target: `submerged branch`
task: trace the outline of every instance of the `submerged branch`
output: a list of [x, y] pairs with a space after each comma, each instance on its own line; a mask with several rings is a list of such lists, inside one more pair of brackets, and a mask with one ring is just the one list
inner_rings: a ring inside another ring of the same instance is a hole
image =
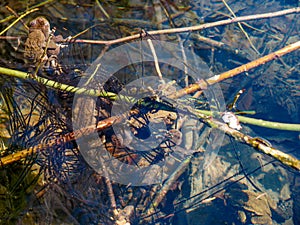
[[183, 161], [181, 163], [176, 170], [168, 179], [164, 184], [155, 197], [152, 202], [150, 207], [149, 207], [145, 213], [145, 215], [146, 217], [152, 215], [155, 211], [158, 206], [166, 195], [170, 188], [174, 183], [185, 171], [189, 165], [191, 161], [192, 157], [192, 155], [190, 155]]
[[52, 147], [55, 146], [62, 144], [60, 143], [65, 143], [73, 141], [83, 136], [91, 134], [94, 132], [100, 131], [105, 129], [111, 126], [116, 123], [120, 122], [126, 116], [124, 115], [120, 115], [122, 116], [117, 116], [108, 118], [98, 122], [97, 126], [91, 126], [83, 128], [79, 130], [62, 135], [56, 138], [32, 147], [17, 152], [0, 158], [0, 167], [5, 166], [14, 162], [16, 162], [29, 156], [31, 156], [39, 152]]
[[218, 129], [224, 131], [227, 135], [231, 136], [237, 140], [251, 146], [256, 149], [263, 153], [272, 157], [279, 161], [283, 164], [287, 166], [295, 169], [299, 171], [300, 171], [300, 160], [292, 156], [272, 147], [267, 145], [267, 144], [254, 137], [252, 137], [236, 130], [228, 127], [229, 126], [224, 126], [224, 124], [217, 121], [214, 122], [218, 125]]
[[216, 120], [211, 117], [207, 117], [207, 115], [205, 115], [196, 110], [189, 108], [187, 109], [192, 113], [196, 115], [212, 127], [216, 128], [224, 132], [228, 135], [243, 143], [247, 144], [263, 153], [268, 155], [276, 159], [285, 165], [300, 171], [300, 160], [279, 150], [272, 147], [255, 137], [252, 137], [241, 132], [237, 130], [231, 128], [227, 125], [222, 122]]
[[[300, 12], [300, 7], [296, 7], [294, 8], [288, 9], [280, 11], [268, 13], [253, 15], [237, 17], [230, 19], [223, 20], [215, 22], [207, 23], [199, 25], [187, 27], [177, 28], [173, 28], [161, 30], [147, 31], [148, 34], [152, 35], [171, 34], [188, 32], [197, 31], [205, 29], [223, 25], [227, 25], [233, 23], [241, 22], [260, 19], [264, 19], [281, 16]], [[141, 38], [142, 34], [139, 33], [134, 35], [117, 39], [111, 40], [75, 40], [75, 42], [79, 43], [100, 44], [107, 45], [111, 45], [125, 42], [135, 40]]]
[[188, 87], [184, 88], [169, 96], [167, 97], [172, 98], [178, 98], [188, 94], [190, 94], [207, 88], [208, 85], [212, 85], [219, 82], [229, 78], [231, 78], [244, 72], [246, 72], [253, 68], [257, 67], [282, 56], [297, 50], [300, 48], [300, 41], [296, 41], [298, 42], [293, 43], [265, 56], [262, 57], [251, 62], [245, 64], [233, 69], [212, 77], [205, 80], [200, 80], [198, 83], [192, 84]]

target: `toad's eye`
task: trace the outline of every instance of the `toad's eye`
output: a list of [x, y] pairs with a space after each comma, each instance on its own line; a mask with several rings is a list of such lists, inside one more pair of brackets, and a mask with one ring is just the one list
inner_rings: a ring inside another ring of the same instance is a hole
[[34, 20], [30, 22], [29, 26], [32, 27], [36, 26], [37, 23], [36, 20]]

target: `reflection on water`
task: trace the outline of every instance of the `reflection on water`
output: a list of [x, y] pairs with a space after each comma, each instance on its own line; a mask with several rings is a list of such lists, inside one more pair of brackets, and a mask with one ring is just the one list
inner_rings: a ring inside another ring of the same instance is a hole
[[[0, 155], [1, 159], [0, 180], [0, 223], [5, 224], [148, 224], [300, 224], [299, 212], [300, 186], [299, 172], [285, 166], [271, 158], [229, 137], [225, 138], [218, 153], [210, 153], [214, 159], [211, 164], [204, 156], [205, 147], [218, 141], [212, 130], [194, 117], [184, 118], [182, 111], [169, 113], [168, 108], [161, 110], [151, 97], [151, 107], [130, 118], [135, 118], [135, 122], [128, 125], [128, 134], [134, 126], [137, 137], [143, 136], [136, 123], [148, 128], [148, 124], [159, 117], [159, 124], [167, 124], [168, 129], [162, 129], [152, 126], [153, 132], [152, 137], [159, 143], [164, 143], [164, 150], [158, 149], [141, 153], [140, 149], [131, 149], [128, 143], [135, 143], [129, 138], [121, 138], [109, 127], [98, 132], [97, 137], [101, 138], [111, 156], [136, 168], [153, 163], [155, 158], [164, 163], [165, 157], [173, 157], [167, 162], [173, 165], [180, 165], [169, 180], [161, 184], [139, 187], [115, 183], [96, 173], [84, 159], [74, 139], [72, 123], [72, 107], [74, 94], [63, 90], [51, 89], [32, 80], [17, 79], [1, 74], [0, 79]], [[121, 44], [110, 45], [79, 43], [75, 40], [111, 40], [151, 30], [190, 26], [232, 18], [231, 10], [238, 16], [272, 12], [299, 6], [298, 1], [274, 1], [270, 0], [250, 1], [227, 1], [228, 7], [221, 1], [166, 1], [98, 1], [94, 2], [48, 1], [39, 6], [39, 10], [26, 16], [6, 32], [0, 42], [1, 49], [0, 66], [23, 71], [35, 71], [37, 65], [32, 65], [24, 59], [25, 43], [29, 30], [24, 25], [38, 16], [44, 16], [49, 20], [51, 28], [56, 27], [55, 35], [62, 35], [65, 41], [58, 40], [54, 43], [61, 46], [57, 59], [57, 65], [49, 64], [36, 71], [38, 75], [58, 82], [76, 86], [94, 60], [108, 50]], [[146, 36], [142, 40], [148, 43], [147, 38], [174, 42], [191, 50], [201, 57], [214, 74], [218, 74], [275, 51], [288, 44], [299, 41], [299, 14], [291, 14], [286, 16], [250, 21], [246, 23], [219, 26], [199, 31], [168, 35]], [[255, 118], [294, 124], [299, 123], [300, 88], [299, 71], [299, 52], [295, 51], [274, 61], [220, 83], [226, 103], [232, 102], [235, 94], [242, 89], [247, 89], [237, 103], [237, 110], [255, 110]], [[243, 133], [268, 140], [275, 148], [299, 158], [299, 132], [271, 130], [263, 127], [241, 124]], [[122, 69], [103, 85], [106, 91], [119, 93], [125, 84], [139, 78], [156, 74], [155, 63], [137, 63]], [[82, 115], [82, 121], [91, 119], [92, 124], [110, 118], [113, 102], [109, 99], [99, 96], [96, 101], [82, 103], [93, 116]], [[8, 18], [13, 10], [19, 14], [40, 3], [36, 1], [6, 1], [0, 9], [0, 31], [14, 21], [15, 17]], [[174, 79], [180, 87], [196, 81], [182, 71], [160, 64], [161, 72], [169, 79]], [[198, 108], [207, 109], [204, 97], [189, 96], [185, 101]], [[154, 86], [146, 88], [147, 93], [159, 95], [164, 91]], [[111, 64], [131, 62], [127, 54], [122, 58], [116, 58]], [[13, 163], [2, 164], [5, 156], [18, 157]], [[190, 157], [183, 158], [185, 152], [194, 148], [198, 150]], [[46, 39], [38, 48], [40, 55], [45, 54]], [[180, 142], [174, 144], [174, 133], [179, 135]], [[200, 63], [193, 59], [187, 59], [195, 65]], [[150, 102], [141, 101], [137, 105], [146, 105]], [[93, 150], [96, 155], [98, 150], [95, 145]], [[84, 138], [93, 138], [86, 133]], [[205, 171], [199, 168], [206, 164]], [[173, 149], [180, 149], [180, 154]], [[163, 174], [169, 171], [159, 171]], [[182, 56], [181, 61], [187, 60]], [[131, 92], [137, 91], [132, 87]]]

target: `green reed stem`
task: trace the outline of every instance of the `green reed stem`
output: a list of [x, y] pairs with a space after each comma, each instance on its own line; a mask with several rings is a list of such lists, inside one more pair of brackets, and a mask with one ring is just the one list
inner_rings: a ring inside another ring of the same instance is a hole
[[[35, 9], [43, 6], [50, 3], [54, 2], [56, 0], [49, 0], [42, 2], [35, 5], [29, 8], [24, 14], [26, 13], [28, 14], [27, 12], [33, 9]], [[14, 15], [11, 15], [7, 17], [1, 20], [0, 19], [0, 23], [2, 23], [7, 22], [15, 17]], [[23, 15], [22, 13], [21, 17]]]
[[107, 97], [113, 100], [116, 100], [118, 96], [117, 94], [111, 92], [107, 92], [103, 90], [99, 90], [82, 88], [77, 87], [60, 83], [46, 78], [40, 77], [33, 77], [32, 74], [23, 72], [21, 71], [0, 67], [0, 74], [6, 75], [22, 79], [27, 80], [35, 81], [44, 85], [48, 87], [58, 89], [63, 91], [70, 92], [78, 94], [84, 94], [86, 95], [98, 97], [99, 96], [103, 97]]
[[0, 32], [0, 36], [2, 35], [8, 30], [12, 27], [19, 21], [24, 17], [31, 13], [36, 11], [40, 9], [36, 8], [31, 10], [30, 10], [23, 14], [19, 17], [12, 23], [10, 25]]
[[[272, 121], [268, 121], [260, 119], [258, 119], [242, 116], [237, 115], [238, 118], [240, 122], [247, 124], [249, 124], [262, 127], [273, 129], [291, 131], [300, 131], [300, 124], [283, 123]], [[198, 112], [205, 115], [212, 116], [213, 112], [212, 111], [202, 110], [195, 110]]]
[[[78, 94], [82, 94], [97, 97], [107, 97], [113, 100], [122, 99], [129, 102], [134, 102], [134, 99], [128, 96], [124, 96], [111, 92], [107, 92], [103, 90], [99, 90], [82, 88], [77, 87], [60, 83], [55, 81], [40, 77], [33, 78], [31, 74], [23, 72], [2, 67], [0, 67], [0, 74], [2, 74], [22, 79], [29, 80], [33, 80], [49, 87], [52, 88], [58, 89], [63, 91], [70, 92]], [[240, 122], [268, 128], [281, 130], [294, 131], [300, 131], [300, 124], [280, 123], [281, 122], [268, 121], [260, 119], [251, 118], [243, 116], [237, 116]], [[201, 110], [197, 110], [197, 112], [210, 116], [212, 115], [212, 111]]]

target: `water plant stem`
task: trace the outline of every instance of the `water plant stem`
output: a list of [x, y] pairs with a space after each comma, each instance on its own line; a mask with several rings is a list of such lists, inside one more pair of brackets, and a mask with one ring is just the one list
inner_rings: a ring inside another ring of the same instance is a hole
[[60, 83], [46, 78], [40, 77], [38, 76], [34, 77], [29, 73], [24, 72], [16, 70], [10, 69], [4, 67], [0, 67], [0, 74], [7, 75], [9, 76], [27, 80], [30, 81], [35, 81], [44, 85], [48, 87], [58, 89], [62, 91], [70, 92], [78, 94], [83, 94], [96, 97], [99, 96], [103, 97], [107, 97], [113, 100], [114, 100], [118, 97], [117, 94], [111, 92], [107, 92], [103, 90], [88, 89], [84, 88], [80, 88], [73, 86]]
[[0, 32], [0, 36], [2, 35], [13, 26], [19, 21], [26, 16], [31, 13], [40, 10], [37, 8], [30, 10], [26, 12], [20, 16], [13, 22], [3, 30]]
[[[268, 128], [272, 129], [290, 131], [294, 131], [299, 132], [300, 130], [300, 124], [284, 123], [274, 121], [270, 121], [259, 119], [243, 116], [237, 115], [238, 118], [240, 122], [257, 126]], [[204, 110], [196, 110], [197, 112], [205, 115], [212, 116], [213, 112], [212, 111]]]

